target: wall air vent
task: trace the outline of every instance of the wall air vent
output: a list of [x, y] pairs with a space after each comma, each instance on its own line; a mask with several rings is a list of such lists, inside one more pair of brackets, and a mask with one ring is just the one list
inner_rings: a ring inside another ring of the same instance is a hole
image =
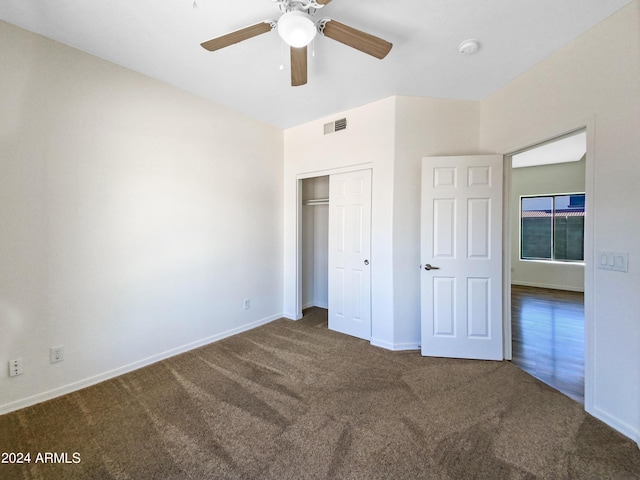
[[324, 133], [325, 135], [337, 132], [343, 130], [347, 128], [347, 118], [343, 118], [338, 120], [324, 124]]

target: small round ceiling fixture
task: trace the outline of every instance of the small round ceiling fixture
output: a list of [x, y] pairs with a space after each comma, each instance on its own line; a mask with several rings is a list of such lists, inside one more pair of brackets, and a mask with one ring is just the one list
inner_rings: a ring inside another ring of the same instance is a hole
[[466, 55], [471, 55], [477, 52], [479, 48], [479, 44], [477, 40], [473, 39], [468, 39], [462, 42], [461, 42], [458, 48], [459, 53]]

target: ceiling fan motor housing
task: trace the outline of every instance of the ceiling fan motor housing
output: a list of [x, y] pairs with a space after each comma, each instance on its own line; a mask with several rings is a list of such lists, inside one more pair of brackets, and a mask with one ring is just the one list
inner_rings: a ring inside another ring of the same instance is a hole
[[326, 3], [322, 3], [315, 0], [272, 0], [277, 3], [281, 11], [284, 13], [292, 11], [304, 11], [314, 15], [316, 9], [324, 7]]

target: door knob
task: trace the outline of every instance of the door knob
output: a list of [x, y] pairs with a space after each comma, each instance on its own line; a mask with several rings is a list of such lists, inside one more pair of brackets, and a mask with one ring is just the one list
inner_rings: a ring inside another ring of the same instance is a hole
[[440, 267], [436, 267], [429, 264], [426, 264], [424, 268], [426, 269], [424, 270], [438, 270], [439, 268]]
[[364, 259], [366, 260], [364, 260], [364, 265], [369, 265], [369, 260]]

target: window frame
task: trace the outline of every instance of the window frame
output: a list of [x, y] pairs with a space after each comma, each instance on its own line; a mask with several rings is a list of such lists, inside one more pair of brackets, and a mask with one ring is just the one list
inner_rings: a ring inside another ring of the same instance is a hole
[[[520, 261], [529, 262], [551, 263], [580, 265], [584, 265], [584, 243], [585, 227], [583, 222], [583, 260], [561, 259], [555, 258], [555, 234], [556, 202], [556, 198], [575, 195], [584, 195], [586, 204], [586, 192], [571, 192], [569, 193], [536, 194], [528, 195], [520, 195], [519, 200], [519, 209], [518, 213], [519, 219], [519, 253], [518, 257]], [[551, 228], [550, 242], [551, 252], [551, 258], [537, 257], [523, 257], [523, 199], [529, 198], [548, 198], [552, 199]], [[585, 214], [585, 210], [583, 210], [583, 217]]]

